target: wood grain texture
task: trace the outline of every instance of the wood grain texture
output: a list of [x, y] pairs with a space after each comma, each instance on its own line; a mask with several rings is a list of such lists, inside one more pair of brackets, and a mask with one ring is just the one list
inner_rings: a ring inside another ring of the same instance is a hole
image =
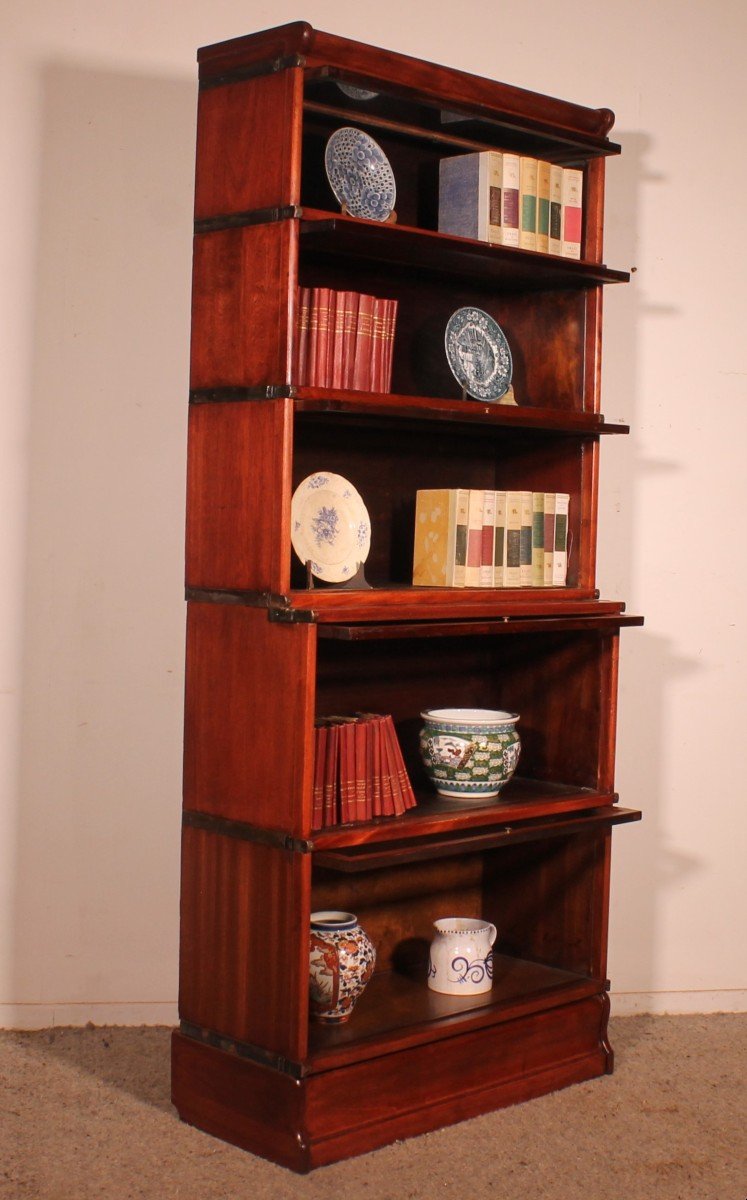
[[290, 382], [290, 371], [296, 288], [296, 253], [297, 221], [290, 220], [216, 231], [195, 235], [193, 257], [192, 328], [190, 384], [191, 389], [260, 386]]
[[181, 1117], [217, 1136], [301, 1172], [538, 1095], [607, 1072], [611, 1052], [607, 1042], [607, 1007], [604, 995], [594, 995], [546, 1012], [507, 1022], [499, 1031], [490, 1028], [345, 1067], [323, 1071], [298, 1081], [219, 1050], [174, 1034], [172, 1094]]
[[265, 610], [190, 602], [188, 608], [185, 707], [184, 808], [304, 836], [310, 830], [312, 752], [314, 627], [310, 625], [281, 625], [270, 623]]
[[201, 48], [198, 53], [201, 80], [215, 79], [253, 63], [297, 54], [303, 56], [310, 68], [332, 67], [347, 76], [383, 84], [394, 94], [407, 96], [415, 93], [438, 102], [460, 105], [494, 120], [506, 119], [510, 125], [518, 121], [528, 130], [533, 128], [552, 129], [559, 141], [575, 140], [591, 149], [608, 150], [607, 135], [615, 119], [609, 109], [592, 109], [508, 85], [316, 30], [306, 22], [296, 22]]
[[[304, 1059], [307, 1045], [308, 931], [310, 865], [307, 857], [185, 826], [182, 837], [182, 872], [179, 1011], [182, 1020], [260, 1047], [297, 1063]], [[272, 914], [268, 909], [268, 897], [272, 897]]]
[[[300, 203], [301, 127], [303, 92], [303, 74], [300, 68], [200, 91], [198, 105], [195, 208], [195, 219]], [[255, 161], [262, 164], [262, 170], [247, 170], [246, 164], [249, 147]]]
[[189, 413], [187, 486], [186, 582], [189, 587], [210, 589], [216, 587], [286, 592], [290, 583], [290, 522], [292, 435], [292, 402], [281, 399], [240, 403], [192, 404]]

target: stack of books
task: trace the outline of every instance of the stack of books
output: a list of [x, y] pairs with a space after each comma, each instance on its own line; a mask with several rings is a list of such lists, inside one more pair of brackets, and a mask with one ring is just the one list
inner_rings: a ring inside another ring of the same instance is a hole
[[368, 713], [358, 713], [350, 716], [330, 716], [318, 718], [315, 724], [315, 757], [312, 826], [316, 829], [382, 817], [401, 816], [416, 803], [391, 716]]
[[486, 241], [496, 245], [509, 246], [577, 259], [581, 257], [583, 174], [581, 170], [563, 167], [530, 157], [496, 151], [484, 151], [451, 157], [440, 161], [439, 196], [439, 232]]
[[378, 392], [389, 392], [391, 385], [393, 348], [398, 302], [350, 291], [337, 291], [323, 287], [299, 288], [296, 347], [295, 378], [299, 385]]
[[528, 587], [565, 586], [567, 577], [569, 494], [563, 493], [461, 489], [426, 489], [417, 491], [413, 563], [413, 585], [457, 587]]

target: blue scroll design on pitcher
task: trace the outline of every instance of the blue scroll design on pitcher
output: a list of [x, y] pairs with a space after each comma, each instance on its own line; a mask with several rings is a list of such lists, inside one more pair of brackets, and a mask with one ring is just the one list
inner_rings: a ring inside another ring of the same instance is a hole
[[492, 953], [484, 959], [478, 959], [471, 962], [464, 956], [458, 956], [451, 961], [451, 968], [456, 976], [455, 982], [462, 983], [469, 982], [473, 984], [479, 984], [487, 977], [492, 980], [493, 974], [493, 964]]

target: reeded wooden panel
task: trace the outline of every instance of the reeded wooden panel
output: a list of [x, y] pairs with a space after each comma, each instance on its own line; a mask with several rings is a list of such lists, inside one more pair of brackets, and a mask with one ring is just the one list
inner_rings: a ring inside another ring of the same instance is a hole
[[286, 592], [289, 586], [289, 515], [291, 492], [292, 401], [280, 399], [234, 403], [214, 403], [191, 405], [189, 419], [186, 560], [186, 583], [191, 587]]
[[303, 72], [297, 68], [228, 85], [208, 88], [200, 92], [198, 109], [195, 214], [196, 219], [275, 206], [284, 206], [299, 203], [301, 112], [302, 108]]
[[270, 623], [265, 609], [195, 602], [188, 605], [184, 778], [184, 808], [305, 836], [310, 829], [311, 807], [313, 694], [313, 660], [316, 632], [313, 625], [287, 625]]
[[306, 1055], [308, 988], [308, 857], [205, 831], [185, 827], [182, 836], [182, 878], [180, 968], [180, 1019], [241, 1040], [298, 1062]]
[[291, 333], [295, 305], [297, 221], [290, 220], [200, 234], [194, 238], [191, 365], [190, 385], [193, 389], [248, 386], [254, 387], [290, 381]]

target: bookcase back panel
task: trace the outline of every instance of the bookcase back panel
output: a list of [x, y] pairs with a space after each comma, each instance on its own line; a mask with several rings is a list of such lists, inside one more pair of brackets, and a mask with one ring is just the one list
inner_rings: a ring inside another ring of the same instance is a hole
[[612, 787], [614, 729], [610, 715], [617, 636], [594, 631], [493, 637], [418, 639], [371, 643], [318, 642], [316, 709], [318, 714], [363, 711], [392, 713], [415, 791], [433, 794], [420, 762], [418, 744], [422, 710], [437, 707], [483, 707], [519, 713], [522, 748], [518, 772], [523, 777], [592, 788]]
[[[358, 490], [371, 516], [372, 536], [366, 572], [369, 583], [380, 586], [388, 582], [411, 584], [416, 493], [419, 488], [466, 488], [568, 492], [570, 496], [569, 529], [571, 536], [568, 578], [569, 587], [587, 580], [590, 529], [581, 524], [581, 500], [588, 473], [588, 447], [574, 438], [529, 434], [516, 430], [476, 430], [470, 427], [429, 427], [360, 420], [330, 422], [314, 418], [304, 419], [296, 417], [292, 476], [294, 489], [310, 473], [320, 470], [335, 472], [350, 480]], [[303, 574], [293, 555], [291, 578], [295, 586], [303, 586]]]
[[[355, 291], [398, 300], [391, 390], [396, 393], [459, 399], [462, 390], [449, 369], [444, 347], [445, 329], [450, 316], [460, 307], [477, 306], [494, 318], [505, 334], [512, 354], [514, 391], [518, 404], [580, 411], [596, 409], [592, 389], [584, 396], [587, 296], [579, 291], [527, 292], [484, 290], [452, 280], [447, 287], [435, 285], [428, 273], [385, 266], [366, 268], [356, 270]], [[350, 275], [337, 263], [310, 260], [302, 254], [299, 276], [302, 286], [326, 286], [340, 291], [350, 286]]]
[[198, 109], [195, 199], [196, 220], [299, 203], [302, 70], [291, 69], [200, 91]]
[[601, 906], [606, 898], [605, 884], [609, 833], [550, 839], [461, 857], [376, 870], [353, 877], [315, 868], [312, 877], [312, 906], [355, 912], [377, 949], [377, 971], [397, 971], [424, 983], [433, 921], [448, 916], [482, 918], [497, 925], [496, 952], [583, 974], [598, 976], [603, 967], [596, 941], [600, 932]]

